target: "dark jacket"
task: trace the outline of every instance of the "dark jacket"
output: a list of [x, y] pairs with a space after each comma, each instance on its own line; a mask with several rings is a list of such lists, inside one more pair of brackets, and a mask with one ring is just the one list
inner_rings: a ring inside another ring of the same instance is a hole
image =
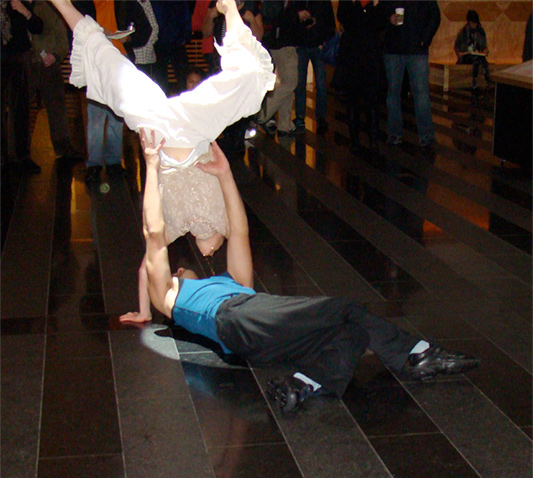
[[158, 37], [157, 48], [164, 50], [172, 49], [176, 45], [184, 45], [190, 41], [192, 36], [191, 14], [187, 1], [165, 0], [152, 0], [152, 7], [159, 26], [159, 33]]
[[383, 1], [374, 6], [372, 2], [363, 7], [359, 1], [341, 1], [338, 6], [337, 19], [343, 28], [343, 32], [340, 43], [335, 79], [337, 88], [363, 96], [371, 97], [376, 99], [383, 86], [384, 69], [382, 54], [382, 44], [384, 26], [383, 17], [380, 13], [383, 7]]
[[330, 0], [300, 0], [294, 2], [297, 11], [305, 10], [309, 11], [313, 20], [309, 22], [298, 22], [295, 31], [297, 46], [312, 48], [318, 47], [335, 34], [336, 25], [332, 5]]
[[263, 39], [263, 45], [269, 49], [279, 49], [284, 47], [297, 45], [296, 30], [299, 26], [299, 19], [295, 1], [289, 1], [285, 8], [285, 0], [268, 0], [262, 2], [261, 11], [265, 33]]
[[481, 52], [487, 48], [487, 42], [485, 30], [479, 24], [476, 29], [472, 29], [468, 23], [460, 30], [455, 42], [455, 49], [464, 53], [470, 51], [479, 51]]
[[[138, 48], [144, 46], [149, 40], [152, 30], [151, 26], [142, 7], [137, 1], [123, 0], [114, 0], [115, 14], [118, 30], [126, 30], [130, 24], [134, 22], [135, 32], [129, 36], [130, 41], [123, 43], [130, 59], [134, 62], [134, 57], [133, 48]], [[84, 1], [75, 1], [75, 6], [82, 14], [90, 16], [96, 20], [96, 9], [93, 1]]]
[[[2, 54], [12, 54], [21, 53], [29, 51], [32, 47], [28, 33], [35, 34], [41, 34], [44, 28], [42, 20], [34, 13], [28, 20], [20, 13], [12, 9], [10, 2], [7, 6], [7, 13], [9, 17], [11, 25], [11, 29], [12, 39], [6, 44], [8, 45], [2, 47]], [[24, 6], [30, 11], [33, 12], [33, 4], [25, 1], [23, 1]]]
[[[387, 25], [385, 34], [384, 53], [389, 54], [428, 54], [430, 44], [440, 24], [440, 10], [436, 0], [428, 1], [390, 1], [384, 2], [383, 15]], [[392, 25], [389, 20], [390, 16], [394, 13], [396, 7], [402, 7], [405, 9], [404, 24], [400, 26]]]

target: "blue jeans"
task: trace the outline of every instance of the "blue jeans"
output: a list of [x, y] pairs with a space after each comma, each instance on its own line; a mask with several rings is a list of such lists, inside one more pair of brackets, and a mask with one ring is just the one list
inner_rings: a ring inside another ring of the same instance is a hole
[[120, 164], [122, 159], [123, 137], [123, 129], [124, 125], [123, 120], [114, 115], [112, 111], [106, 107], [97, 103], [89, 101], [87, 109], [88, 117], [87, 132], [88, 154], [87, 167]]
[[326, 66], [320, 55], [320, 49], [317, 47], [310, 48], [306, 47], [297, 47], [298, 59], [298, 85], [295, 90], [295, 111], [297, 120], [304, 121], [306, 114], [306, 94], [308, 63], [311, 61], [315, 78], [316, 90], [316, 104], [315, 113], [316, 119], [324, 119], [326, 115], [327, 103], [326, 76]]
[[413, 97], [418, 133], [422, 145], [430, 143], [434, 140], [434, 131], [431, 111], [429, 91], [429, 64], [427, 55], [412, 55], [384, 54], [384, 61], [388, 83], [387, 104], [388, 117], [387, 128], [389, 136], [402, 136], [403, 122], [401, 104], [401, 97], [402, 83], [406, 68], [408, 72], [411, 90]]

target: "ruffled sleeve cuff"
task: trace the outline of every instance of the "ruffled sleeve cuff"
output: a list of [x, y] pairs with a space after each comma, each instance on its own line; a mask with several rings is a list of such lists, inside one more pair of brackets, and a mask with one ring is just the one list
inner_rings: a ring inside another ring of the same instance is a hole
[[249, 55], [240, 55], [236, 52], [244, 48], [252, 54], [255, 60], [255, 69], [257, 72], [257, 87], [259, 91], [269, 91], [274, 89], [276, 77], [273, 71], [273, 63], [270, 55], [252, 34], [251, 30], [247, 26], [243, 24], [241, 28], [227, 32], [223, 40], [223, 45], [218, 45], [215, 41], [215, 45], [221, 57], [221, 66], [222, 70], [227, 70], [235, 68], [249, 69], [253, 67], [250, 63]]
[[79, 88], [87, 85], [85, 66], [85, 56], [84, 47], [89, 36], [96, 32], [103, 32], [103, 28], [92, 18], [90, 16], [86, 16], [78, 22], [73, 31], [73, 45], [70, 59], [71, 65], [70, 83]]

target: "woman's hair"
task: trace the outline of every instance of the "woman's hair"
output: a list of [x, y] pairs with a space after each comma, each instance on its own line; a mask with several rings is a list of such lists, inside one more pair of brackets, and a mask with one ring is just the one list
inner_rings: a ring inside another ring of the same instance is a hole
[[468, 10], [466, 18], [467, 22], [471, 22], [475, 23], [479, 25], [480, 23], [480, 21], [478, 13], [474, 10]]

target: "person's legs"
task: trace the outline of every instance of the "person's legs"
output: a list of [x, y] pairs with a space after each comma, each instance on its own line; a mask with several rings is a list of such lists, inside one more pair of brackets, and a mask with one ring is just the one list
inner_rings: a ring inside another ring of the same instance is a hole
[[296, 128], [305, 128], [306, 104], [306, 98], [307, 78], [308, 66], [310, 58], [309, 55], [309, 49], [304, 47], [297, 47], [298, 61], [298, 83], [295, 92], [295, 111], [296, 115], [295, 124]]
[[68, 119], [65, 103], [65, 88], [59, 63], [55, 63], [49, 67], [40, 64], [41, 72], [39, 85], [39, 89], [47, 112], [51, 139], [56, 156], [62, 156], [72, 151], [73, 149], [71, 144]]
[[69, 26], [70, 29], [73, 30], [79, 21], [83, 19], [83, 15], [73, 6], [70, 0], [50, 0], [61, 14]]
[[261, 122], [265, 122], [272, 118], [277, 111], [278, 115], [277, 127], [279, 131], [285, 132], [289, 132], [294, 126], [291, 120], [291, 115], [293, 104], [293, 97], [294, 91], [298, 84], [298, 56], [295, 47], [285, 47], [277, 50], [271, 50], [271, 54], [276, 68], [276, 72], [279, 83], [276, 84], [275, 89], [266, 96], [261, 114], [259, 120]]
[[384, 59], [385, 69], [388, 82], [387, 101], [386, 99], [388, 117], [387, 122], [387, 130], [390, 142], [394, 143], [401, 141], [403, 127], [403, 123], [401, 103], [401, 97], [402, 85], [405, 68], [404, 55], [385, 54]]
[[10, 100], [9, 111], [12, 116], [15, 141], [15, 154], [18, 162], [24, 162], [30, 159], [30, 145], [31, 141], [30, 130], [30, 100], [29, 96], [31, 76], [31, 52], [26, 52], [18, 55], [12, 66], [18, 73], [12, 77], [12, 82], [10, 94]]
[[107, 120], [106, 129], [106, 140], [102, 159], [103, 163], [107, 166], [121, 165], [123, 142], [123, 134], [124, 124], [122, 120], [114, 115], [111, 111], [106, 108], [104, 108]]
[[160, 87], [164, 91], [167, 96], [168, 94], [168, 66], [169, 58], [167, 52], [160, 46], [156, 42], [155, 49], [157, 61], [154, 65], [154, 75], [153, 79]]
[[352, 153], [360, 152], [360, 131], [361, 127], [360, 112], [360, 106], [359, 108], [360, 98], [356, 91], [350, 89], [348, 93], [347, 102], [348, 121], [350, 141], [350, 148]]
[[479, 72], [479, 59], [477, 58], [475, 58], [473, 62], [472, 77], [472, 86], [474, 89], [477, 88], [478, 84], [477, 85], [477, 80]]
[[417, 126], [420, 142], [422, 146], [430, 146], [434, 141], [434, 130], [432, 118], [429, 89], [429, 63], [427, 55], [406, 55], [406, 63], [410, 81], [410, 85], [413, 96]]
[[483, 71], [487, 85], [487, 86], [491, 86], [493, 83], [490, 77], [490, 72], [489, 65], [487, 61], [486, 57], [480, 57], [480, 63], [483, 70]]
[[417, 341], [394, 325], [383, 320], [369, 315], [363, 307], [344, 299], [321, 297], [286, 297], [263, 294], [233, 298], [223, 303], [217, 314], [217, 335], [230, 350], [258, 365], [281, 363], [300, 367], [302, 372], [323, 386], [325, 391], [340, 397], [351, 379], [356, 362], [369, 345], [386, 363], [396, 369], [401, 369], [401, 361], [405, 362], [409, 351]]
[[184, 45], [179, 45], [174, 47], [170, 53], [170, 59], [173, 69], [177, 83], [177, 88], [180, 92], [186, 90], [186, 73], [189, 67], [189, 63], [186, 49]]
[[104, 106], [92, 101], [88, 101], [87, 106], [87, 137], [88, 159], [86, 164], [88, 168], [95, 167], [102, 167], [104, 163], [103, 162], [104, 138], [106, 115], [107, 112]]
[[318, 122], [325, 121], [327, 109], [327, 99], [326, 76], [326, 65], [321, 56], [321, 50], [317, 47], [309, 50], [311, 62], [313, 66], [313, 70], [316, 88], [316, 99], [315, 116]]

